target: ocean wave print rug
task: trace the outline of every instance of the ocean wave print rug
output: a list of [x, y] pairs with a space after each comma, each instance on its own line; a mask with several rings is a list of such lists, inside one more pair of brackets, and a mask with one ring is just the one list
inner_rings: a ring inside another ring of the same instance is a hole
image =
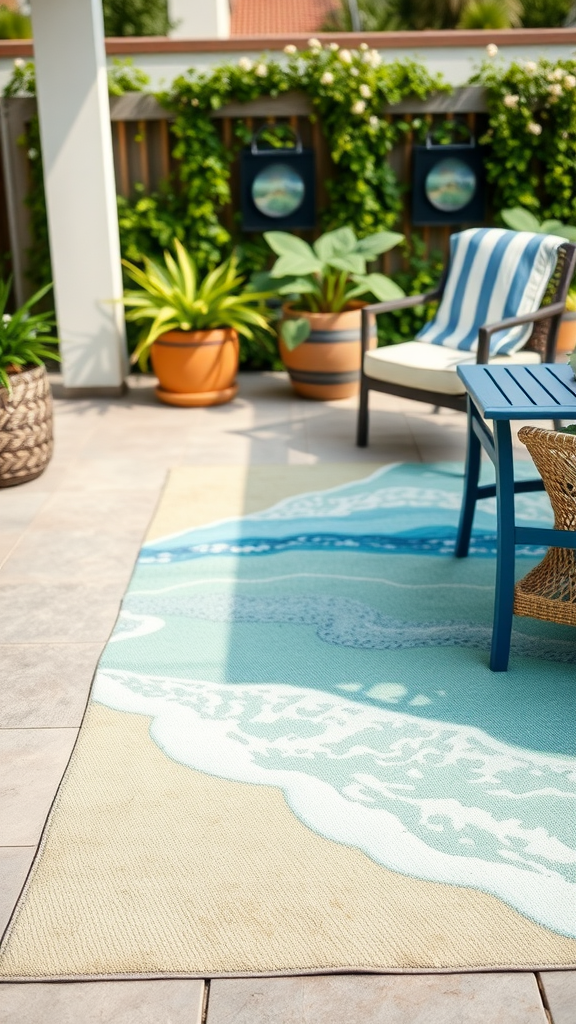
[[[576, 964], [575, 771], [576, 636], [571, 628], [517, 618], [509, 672], [493, 674], [487, 669], [493, 596], [495, 507], [489, 500], [478, 514], [470, 558], [458, 562], [452, 555], [461, 493], [461, 468], [449, 466], [193, 468], [173, 472], [132, 579], [116, 628], [101, 658], [79, 740], [47, 824], [41, 848], [1, 949], [0, 976], [18, 980], [370, 971], [421, 971], [568, 967]], [[521, 521], [547, 521], [546, 496], [526, 494], [517, 500]], [[526, 572], [535, 552], [518, 550], [519, 572]]]

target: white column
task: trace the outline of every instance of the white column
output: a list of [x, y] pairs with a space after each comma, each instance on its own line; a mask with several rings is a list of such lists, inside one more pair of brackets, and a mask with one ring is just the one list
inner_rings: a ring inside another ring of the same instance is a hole
[[65, 387], [71, 391], [113, 392], [122, 388], [127, 367], [123, 307], [118, 301], [122, 295], [122, 280], [101, 0], [32, 0], [32, 10], [38, 101], [55, 303], [59, 326]]
[[168, 0], [168, 11], [170, 19], [176, 26], [170, 33], [171, 37], [192, 39], [211, 38], [228, 38], [230, 34], [230, 0]]

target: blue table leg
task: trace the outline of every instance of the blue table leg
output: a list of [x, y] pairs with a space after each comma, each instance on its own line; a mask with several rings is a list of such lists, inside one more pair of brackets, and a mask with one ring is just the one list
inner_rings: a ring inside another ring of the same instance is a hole
[[497, 515], [497, 566], [493, 631], [490, 664], [492, 671], [506, 671], [508, 665], [513, 615], [514, 590], [515, 545], [514, 468], [510, 420], [494, 421]]
[[461, 558], [468, 556], [471, 534], [476, 504], [481, 460], [481, 443], [473, 428], [473, 408], [471, 399], [468, 395], [467, 406], [467, 420], [468, 426], [466, 466], [464, 488], [455, 551], [456, 557]]

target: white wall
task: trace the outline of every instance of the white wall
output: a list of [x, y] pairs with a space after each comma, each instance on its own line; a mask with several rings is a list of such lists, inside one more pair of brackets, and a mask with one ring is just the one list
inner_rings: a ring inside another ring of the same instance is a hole
[[202, 39], [207, 38], [228, 38], [230, 34], [230, 0], [168, 0], [168, 10], [170, 19], [176, 26], [170, 33], [170, 37], [177, 38]]
[[[203, 69], [226, 62], [237, 62], [242, 55], [255, 59], [260, 51], [235, 50], [224, 52], [197, 52], [191, 51], [131, 54], [134, 64], [144, 69], [150, 76], [152, 89], [168, 86], [173, 79], [192, 67]], [[388, 61], [407, 58], [421, 60], [432, 73], [441, 72], [451, 85], [464, 85], [486, 56], [485, 47], [435, 47], [415, 49], [404, 48], [380, 50], [383, 60]], [[541, 56], [551, 60], [574, 59], [575, 48], [573, 43], [560, 44], [513, 46], [500, 46], [499, 57], [507, 63], [514, 61], [538, 60]], [[14, 60], [0, 57], [0, 89], [2, 89], [12, 74]], [[271, 51], [269, 55], [277, 59], [283, 59], [282, 51]], [[265, 52], [265, 39], [263, 39], [261, 52]]]

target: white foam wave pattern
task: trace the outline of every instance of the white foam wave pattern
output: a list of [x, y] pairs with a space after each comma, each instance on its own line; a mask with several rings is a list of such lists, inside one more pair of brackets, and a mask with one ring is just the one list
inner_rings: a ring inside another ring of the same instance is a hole
[[[277, 521], [307, 518], [345, 518], [357, 513], [397, 508], [430, 508], [459, 511], [462, 501], [460, 491], [452, 492], [444, 489], [408, 486], [390, 486], [353, 493], [316, 493], [302, 495], [285, 501], [267, 510], [247, 516], [246, 520], [263, 521], [272, 520]], [[538, 521], [550, 514], [550, 504], [545, 494], [521, 494], [516, 497], [516, 514], [519, 519]], [[484, 512], [496, 515], [496, 498], [484, 500], [479, 507]]]
[[[538, 923], [564, 934], [576, 936], [574, 866], [576, 854], [553, 830], [550, 821], [566, 824], [566, 800], [576, 794], [576, 761], [522, 750], [498, 742], [477, 729], [416, 718], [396, 711], [359, 704], [346, 698], [287, 685], [216, 683], [101, 669], [95, 682], [94, 699], [119, 710], [152, 716], [151, 737], [174, 760], [219, 777], [250, 783], [279, 786], [295, 814], [310, 828], [329, 839], [357, 847], [383, 866], [421, 879], [473, 887], [495, 895]], [[557, 797], [565, 811], [551, 818], [550, 808]], [[516, 800], [513, 817], [507, 805], [510, 792]], [[490, 807], [482, 798], [490, 793]]]

